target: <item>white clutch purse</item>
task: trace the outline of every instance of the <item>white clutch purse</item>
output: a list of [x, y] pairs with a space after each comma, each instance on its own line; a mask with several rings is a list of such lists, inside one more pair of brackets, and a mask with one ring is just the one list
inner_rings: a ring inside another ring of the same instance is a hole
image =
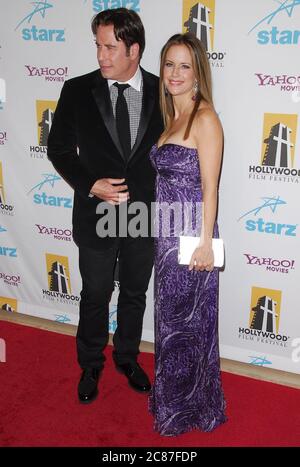
[[[179, 239], [178, 262], [182, 265], [189, 265], [192, 255], [194, 251], [199, 245], [200, 239], [199, 237], [185, 236], [180, 236]], [[214, 257], [214, 267], [223, 267], [224, 263], [224, 243], [222, 239], [218, 238], [212, 238], [212, 246]]]

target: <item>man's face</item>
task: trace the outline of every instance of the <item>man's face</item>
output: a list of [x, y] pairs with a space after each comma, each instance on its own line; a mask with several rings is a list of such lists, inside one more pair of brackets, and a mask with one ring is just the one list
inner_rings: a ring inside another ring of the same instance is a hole
[[97, 30], [96, 39], [97, 53], [97, 57], [103, 78], [119, 81], [127, 81], [135, 74], [138, 64], [138, 45], [136, 44], [132, 45], [128, 51], [123, 40], [116, 40], [114, 33], [114, 25], [100, 25]]

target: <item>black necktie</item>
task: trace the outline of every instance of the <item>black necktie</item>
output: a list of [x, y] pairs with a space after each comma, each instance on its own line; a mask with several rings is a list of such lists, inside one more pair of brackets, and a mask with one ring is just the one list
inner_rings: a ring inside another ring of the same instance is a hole
[[123, 93], [126, 88], [131, 86], [127, 84], [120, 84], [116, 82], [114, 84], [118, 89], [118, 97], [116, 103], [116, 125], [119, 138], [123, 151], [126, 161], [127, 161], [131, 152], [131, 140], [130, 125], [128, 107]]

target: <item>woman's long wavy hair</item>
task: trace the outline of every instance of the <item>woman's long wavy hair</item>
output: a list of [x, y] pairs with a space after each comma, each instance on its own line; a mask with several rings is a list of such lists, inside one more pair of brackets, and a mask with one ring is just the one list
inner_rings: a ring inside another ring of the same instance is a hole
[[170, 48], [175, 45], [185, 45], [189, 50], [191, 55], [193, 68], [198, 85], [198, 90], [195, 96], [194, 106], [190, 116], [184, 136], [184, 140], [188, 138], [193, 121], [202, 99], [213, 106], [212, 93], [212, 83], [210, 66], [204, 46], [198, 38], [193, 34], [188, 32], [183, 34], [176, 34], [171, 37], [162, 48], [160, 63], [160, 104], [165, 126], [165, 134], [172, 124], [175, 114], [172, 96], [166, 92], [163, 80], [163, 74], [167, 53]]

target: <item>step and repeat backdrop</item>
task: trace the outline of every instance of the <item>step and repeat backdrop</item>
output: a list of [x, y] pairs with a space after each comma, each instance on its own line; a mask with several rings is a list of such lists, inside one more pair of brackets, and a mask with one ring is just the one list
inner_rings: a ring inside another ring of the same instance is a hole
[[[300, 260], [299, 225], [300, 136], [299, 131], [300, 89], [300, 1], [244, 0], [69, 0], [13, 1], [1, 0], [0, 63], [0, 308], [8, 313], [19, 313], [46, 318], [57, 322], [77, 324], [81, 284], [78, 266], [78, 251], [72, 240], [71, 216], [73, 201], [73, 192], [47, 160], [47, 137], [64, 80], [97, 69], [96, 49], [90, 27], [91, 16], [104, 9], [121, 7], [132, 8], [140, 14], [145, 26], [147, 46], [142, 62], [144, 68], [157, 74], [159, 69], [159, 53], [166, 40], [175, 33], [189, 30], [205, 43], [213, 74], [215, 106], [223, 125], [225, 137], [224, 158], [220, 188], [219, 217], [220, 231], [226, 246], [226, 268], [220, 274], [220, 344], [222, 357], [300, 374], [300, 323], [299, 264]], [[144, 324], [143, 339], [153, 342], [153, 282], [151, 278]], [[110, 331], [114, 332], [116, 324], [118, 285], [117, 279], [110, 307]]]

